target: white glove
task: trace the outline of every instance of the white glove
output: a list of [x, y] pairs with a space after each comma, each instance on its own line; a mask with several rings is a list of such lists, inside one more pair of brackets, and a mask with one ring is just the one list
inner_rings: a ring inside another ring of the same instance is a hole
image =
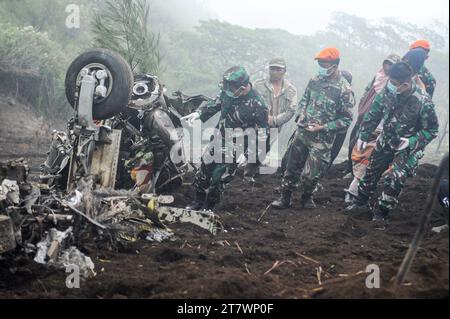
[[366, 148], [367, 144], [367, 142], [365, 142], [360, 139], [358, 139], [356, 146], [357, 146], [357, 150], [360, 151], [364, 150]]
[[446, 197], [442, 200], [442, 204], [443, 202], [444, 207], [449, 208], [449, 199], [450, 198]]
[[400, 138], [401, 142], [400, 144], [396, 149], [397, 151], [401, 151], [409, 147], [409, 139], [405, 138]]
[[244, 154], [241, 154], [237, 160], [236, 162], [238, 165], [238, 167], [242, 167], [246, 165], [247, 161], [247, 159]]
[[186, 121], [190, 126], [193, 126], [193, 124], [196, 120], [200, 119], [200, 114], [199, 112], [195, 112], [181, 118], [182, 121]]

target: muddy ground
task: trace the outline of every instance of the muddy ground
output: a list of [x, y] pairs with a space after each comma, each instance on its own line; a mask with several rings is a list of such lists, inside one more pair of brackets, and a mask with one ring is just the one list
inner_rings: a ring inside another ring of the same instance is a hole
[[[334, 166], [323, 182], [324, 190], [317, 195], [318, 210], [301, 210], [297, 196], [292, 209], [281, 211], [269, 210], [259, 223], [260, 215], [275, 196], [273, 190], [280, 183], [276, 176], [259, 178], [254, 186], [243, 183], [238, 175], [227, 191], [223, 203], [219, 205], [217, 212], [226, 231], [214, 237], [201, 229], [188, 225], [170, 225], [178, 237], [175, 241], [158, 244], [141, 241], [116, 251], [99, 250], [89, 245], [84, 248], [96, 264], [97, 276], [81, 284], [81, 289], [68, 289], [65, 285], [65, 272], [44, 268], [24, 258], [0, 261], [0, 298], [371, 298], [449, 298], [449, 232], [438, 234], [428, 231], [415, 260], [406, 285], [394, 290], [389, 281], [396, 273], [416, 229], [436, 167], [431, 165], [422, 165], [416, 177], [410, 179], [389, 227], [383, 231], [374, 228], [367, 215], [349, 216], [344, 211], [343, 190], [350, 181], [343, 179], [343, 165]], [[368, 264], [378, 264], [381, 272], [381, 289], [367, 289], [365, 285], [366, 274], [362, 273]], [[192, 189], [186, 184], [176, 196], [176, 205], [184, 205], [192, 199]], [[430, 227], [444, 224], [449, 213], [437, 210], [432, 219]], [[34, 170], [41, 159], [34, 157], [32, 161]], [[279, 266], [269, 271], [277, 261]], [[320, 283], [318, 273], [321, 268]]]
[[[83, 250], [93, 259], [98, 276], [81, 284], [81, 289], [69, 290], [65, 284], [66, 274], [59, 270], [47, 269], [25, 258], [0, 260], [0, 298], [367, 298], [449, 298], [449, 233], [434, 234], [430, 230], [432, 226], [439, 226], [448, 221], [448, 213], [438, 209], [434, 214], [405, 286], [395, 289], [390, 285], [390, 280], [396, 273], [417, 227], [436, 167], [426, 164], [421, 166], [416, 177], [409, 180], [399, 206], [393, 215], [390, 226], [384, 231], [374, 229], [368, 215], [350, 216], [344, 213], [343, 189], [351, 182], [342, 178], [344, 165], [334, 166], [323, 181], [324, 190], [317, 195], [318, 210], [301, 210], [297, 194], [293, 209], [282, 211], [269, 210], [262, 220], [258, 221], [263, 211], [276, 196], [273, 191], [279, 184], [279, 177], [260, 177], [255, 185], [244, 184], [239, 176], [233, 181], [217, 211], [226, 232], [220, 232], [216, 237], [192, 225], [170, 225], [178, 237], [175, 241], [158, 244], [141, 241], [116, 251], [98, 250], [94, 245], [87, 245]], [[0, 161], [23, 156], [29, 160], [35, 177], [48, 149], [50, 125], [40, 117], [33, 115], [32, 109], [14, 99], [0, 96]], [[367, 289], [365, 285], [366, 274], [362, 273], [369, 264], [378, 264], [381, 272], [381, 289]], [[176, 205], [183, 206], [192, 200], [193, 193], [190, 185], [185, 185], [176, 195]], [[271, 270], [277, 261], [279, 266]]]

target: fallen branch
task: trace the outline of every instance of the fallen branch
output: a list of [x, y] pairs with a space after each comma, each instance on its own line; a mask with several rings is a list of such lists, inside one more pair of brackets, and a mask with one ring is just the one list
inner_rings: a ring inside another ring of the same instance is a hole
[[320, 266], [316, 268], [316, 274], [319, 286], [322, 286], [322, 282], [321, 278], [322, 272], [323, 271], [321, 266]]
[[263, 274], [266, 275], [268, 274], [277, 268], [286, 263], [292, 264], [293, 265], [297, 267], [299, 266], [294, 262], [290, 260], [285, 260], [287, 261], [276, 261], [270, 269]]
[[285, 262], [276, 261], [270, 269], [263, 274], [266, 275], [267, 275], [274, 270], [283, 264]]
[[250, 276], [251, 274], [251, 273], [248, 267], [247, 263], [244, 264], [247, 274], [248, 273]]
[[258, 222], [260, 222], [270, 208], [271, 208], [272, 204], [271, 202], [262, 213], [258, 220]]
[[243, 251], [239, 245], [238, 242], [235, 241], [235, 244], [242, 255], [243, 253], [244, 255]]
[[[367, 274], [364, 272], [366, 271], [359, 271], [359, 272], [349, 275], [351, 274], [341, 274], [337, 276], [340, 278], [335, 278], [322, 282], [319, 283], [320, 287], [317, 287], [310, 290], [309, 291], [314, 293], [322, 291], [327, 288], [325, 287], [332, 284], [339, 284], [353, 279], [359, 276]], [[318, 268], [315, 270], [319, 272]]]
[[320, 264], [320, 262], [309, 257], [304, 255], [297, 252], [295, 252], [295, 254], [303, 258], [316, 264]]

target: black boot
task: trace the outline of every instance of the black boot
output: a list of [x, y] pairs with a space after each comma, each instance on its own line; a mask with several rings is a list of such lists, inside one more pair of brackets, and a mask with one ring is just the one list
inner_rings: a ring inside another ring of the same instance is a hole
[[386, 230], [387, 226], [389, 225], [388, 220], [389, 211], [378, 207], [377, 209], [373, 211], [372, 218], [372, 222], [375, 229], [383, 231]]
[[282, 194], [283, 188], [280, 186], [276, 187], [275, 187], [273, 191], [275, 195], [276, 194]]
[[243, 181], [247, 183], [255, 183], [255, 178], [257, 174], [257, 171], [259, 167], [258, 164], [254, 163], [248, 163], [245, 168], [244, 170], [244, 174]]
[[279, 199], [272, 202], [272, 207], [276, 209], [286, 209], [290, 207], [291, 207], [292, 203], [291, 202], [292, 193], [291, 191], [283, 190]]
[[377, 209], [373, 211], [373, 216], [372, 221], [375, 222], [381, 222], [383, 223], [387, 221], [389, 214], [389, 210], [384, 209], [380, 207], [377, 208]]
[[353, 198], [353, 201], [346, 209], [347, 212], [357, 212], [366, 211], [370, 210], [369, 202], [369, 198], [360, 192], [359, 195]]
[[213, 210], [218, 203], [219, 203], [221, 198], [221, 194], [215, 191], [208, 193], [207, 199], [205, 201], [202, 207], [202, 210], [210, 211], [214, 211]]
[[313, 199], [312, 195], [310, 196], [303, 196], [301, 201], [303, 208], [308, 209], [316, 209], [317, 207]]
[[195, 200], [185, 208], [188, 210], [190, 210], [197, 211], [202, 209], [204, 205], [206, 198], [206, 193], [196, 192]]

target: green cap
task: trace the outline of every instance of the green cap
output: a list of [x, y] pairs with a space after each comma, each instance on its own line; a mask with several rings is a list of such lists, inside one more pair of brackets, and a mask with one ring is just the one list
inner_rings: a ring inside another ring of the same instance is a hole
[[246, 70], [241, 66], [234, 66], [226, 71], [223, 76], [222, 86], [222, 90], [230, 97], [236, 98], [238, 96], [238, 92], [244, 87], [248, 85], [250, 80], [249, 76]]
[[249, 76], [247, 72], [244, 67], [240, 66], [234, 66], [226, 71], [223, 76], [223, 80], [226, 82], [231, 82], [239, 84], [244, 85], [248, 84], [249, 80]]

